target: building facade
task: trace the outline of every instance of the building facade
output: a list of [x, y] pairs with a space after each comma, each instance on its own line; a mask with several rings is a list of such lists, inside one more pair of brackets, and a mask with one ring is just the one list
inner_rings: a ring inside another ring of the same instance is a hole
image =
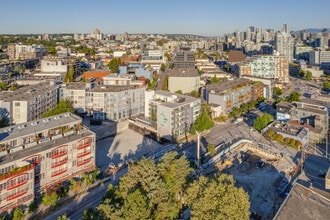
[[330, 66], [330, 51], [329, 51], [322, 49], [318, 49], [316, 50], [310, 51], [309, 56], [310, 62], [308, 62], [312, 65], [318, 65], [322, 67], [323, 68], [329, 68]]
[[254, 82], [247, 79], [240, 78], [236, 80], [229, 80], [215, 84], [207, 86], [203, 89], [205, 94], [204, 97], [206, 97], [208, 104], [213, 104], [221, 106], [222, 112], [226, 114], [230, 113], [234, 107], [239, 108], [243, 103], [247, 103], [251, 101], [256, 100], [260, 97], [263, 97], [263, 91], [264, 85], [260, 82]]
[[14, 44], [10, 44], [12, 45], [8, 45], [8, 55], [10, 60], [21, 60], [38, 58], [42, 58], [46, 51], [45, 47], [41, 45], [30, 45]]
[[293, 60], [294, 56], [294, 38], [290, 35], [292, 34], [283, 31], [281, 32], [276, 33], [275, 42], [276, 43], [275, 48], [277, 53], [286, 57], [288, 62], [290, 62]]
[[181, 95], [160, 90], [158, 91], [151, 90], [146, 92], [146, 96], [145, 117], [155, 122], [157, 130], [158, 136], [166, 139], [172, 141], [177, 139], [189, 132], [191, 126], [196, 120], [200, 113], [201, 102], [200, 99], [194, 98], [190, 96]]
[[18, 206], [30, 204], [33, 199], [56, 184], [66, 181], [74, 177], [79, 177], [82, 173], [92, 171], [95, 167], [95, 133], [90, 131], [82, 125], [82, 120], [80, 117], [70, 113], [66, 113], [49, 117], [27, 123], [24, 123], [0, 129], [0, 145], [1, 149], [0, 154], [0, 213], [10, 210]]
[[250, 59], [246, 60], [246, 61], [239, 64], [238, 65], [236, 69], [236, 73], [240, 76], [250, 76], [255, 77], [266, 78], [276, 80], [283, 82], [288, 82], [289, 80], [289, 69], [287, 59], [285, 56], [262, 55], [257, 55], [259, 56], [254, 56]]
[[70, 83], [62, 85], [60, 89], [60, 99], [66, 99], [71, 101], [73, 108], [77, 110], [79, 114], [87, 113], [87, 115], [91, 115], [94, 119], [98, 119], [102, 120], [106, 119], [116, 121], [127, 119], [132, 115], [140, 114], [144, 112], [144, 98], [145, 87], [140, 84], [138, 85], [97, 85], [93, 83], [82, 83]]
[[20, 88], [16, 91], [0, 92], [0, 107], [8, 113], [8, 118], [10, 121], [10, 123], [16, 124], [23, 123], [41, 118], [42, 114], [51, 109], [53, 109], [56, 107], [58, 100], [58, 87], [46, 81], [45, 83], [39, 83], [35, 85], [28, 86]]

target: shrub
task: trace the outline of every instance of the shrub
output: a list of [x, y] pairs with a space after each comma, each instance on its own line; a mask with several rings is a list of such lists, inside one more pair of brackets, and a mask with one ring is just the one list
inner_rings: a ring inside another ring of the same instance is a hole
[[276, 134], [275, 140], [280, 143], [284, 142], [283, 141], [283, 135], [279, 134]]

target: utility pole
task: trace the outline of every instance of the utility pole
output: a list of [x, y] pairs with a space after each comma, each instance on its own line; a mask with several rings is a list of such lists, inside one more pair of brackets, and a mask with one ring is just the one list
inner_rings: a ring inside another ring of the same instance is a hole
[[199, 170], [200, 166], [200, 132], [199, 134], [196, 130], [197, 138], [197, 165], [196, 163], [197, 167], [197, 170]]

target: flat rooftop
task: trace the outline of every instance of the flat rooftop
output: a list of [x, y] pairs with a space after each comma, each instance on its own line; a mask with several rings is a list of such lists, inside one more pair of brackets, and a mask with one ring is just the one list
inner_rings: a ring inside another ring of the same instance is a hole
[[317, 193], [311, 189], [305, 187], [298, 183], [295, 183], [288, 196], [277, 213], [273, 219], [276, 220], [299, 220], [303, 219], [305, 220], [328, 219], [330, 215], [330, 200]]
[[43, 82], [34, 85], [26, 86], [20, 88], [15, 91], [4, 91], [0, 92], [0, 100], [5, 101], [21, 101], [28, 100], [32, 98], [33, 99], [39, 95], [47, 93], [50, 90], [56, 90], [57, 88], [57, 86], [52, 86], [51, 87], [50, 82]]
[[103, 85], [94, 83], [91, 89], [90, 90], [87, 86], [86, 88], [86, 83], [82, 82], [76, 82], [74, 83], [70, 83], [62, 84], [62, 87], [60, 87], [64, 89], [77, 90], [87, 90], [90, 92], [117, 92], [129, 90], [134, 89], [141, 88], [141, 86], [139, 85]]
[[20, 137], [30, 135], [39, 131], [45, 130], [56, 127], [66, 124], [78, 121], [82, 121], [81, 117], [71, 113], [64, 113], [54, 116], [52, 116], [45, 118], [29, 122], [19, 124], [2, 128], [0, 130], [0, 143], [5, 141], [7, 140], [16, 139]]
[[229, 80], [221, 81], [221, 82], [209, 85], [206, 86], [207, 90], [213, 90], [217, 93], [223, 92], [225, 91], [244, 84], [248, 85], [248, 83], [252, 83], [254, 82], [248, 79], [242, 78], [238, 78], [240, 79]]
[[14, 160], [17, 160], [25, 158], [34, 154], [35, 154], [39, 153], [48, 149], [51, 149], [56, 146], [64, 145], [64, 144], [72, 142], [81, 138], [86, 137], [94, 133], [89, 130], [85, 129], [84, 132], [80, 132], [79, 135], [76, 131], [74, 134], [66, 136], [65, 137], [49, 141], [44, 143], [40, 143], [32, 147], [27, 148], [14, 152], [8, 154], [1, 157], [0, 158], [0, 165], [2, 165], [10, 162]]
[[[174, 108], [183, 105], [193, 102], [200, 99], [196, 98], [190, 96], [173, 93], [161, 90], [157, 90], [156, 92], [155, 90], [155, 95], [159, 95], [171, 98], [173, 98], [174, 95], [177, 99], [174, 101], [162, 102], [161, 100], [162, 104], [160, 105], [165, 106], [170, 108]], [[158, 100], [154, 100], [152, 101], [156, 101]]]

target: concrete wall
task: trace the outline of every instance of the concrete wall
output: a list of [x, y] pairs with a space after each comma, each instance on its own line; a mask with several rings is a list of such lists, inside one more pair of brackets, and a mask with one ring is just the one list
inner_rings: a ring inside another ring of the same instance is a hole
[[184, 93], [189, 93], [193, 91], [197, 91], [199, 89], [200, 83], [200, 77], [172, 77], [170, 76], [168, 80], [168, 88], [170, 92], [174, 93], [179, 90], [180, 90]]

